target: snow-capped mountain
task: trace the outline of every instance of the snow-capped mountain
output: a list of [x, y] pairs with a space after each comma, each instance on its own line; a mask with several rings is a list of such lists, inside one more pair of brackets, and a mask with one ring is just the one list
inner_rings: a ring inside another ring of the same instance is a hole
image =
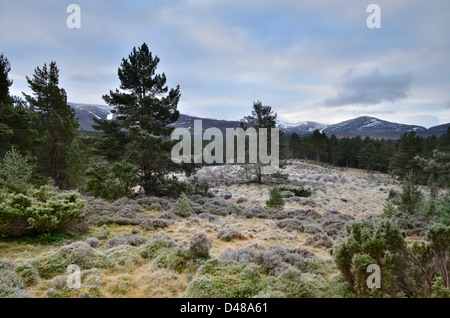
[[395, 139], [397, 138], [406, 132], [415, 131], [419, 134], [428, 131], [425, 127], [413, 125], [407, 125], [390, 122], [367, 116], [364, 116], [349, 120], [336, 124], [328, 126], [323, 132], [329, 135], [335, 134], [338, 137], [345, 137], [359, 136], [363, 137], [367, 136], [377, 138], [388, 138]]
[[202, 118], [194, 116], [195, 115], [180, 114], [178, 121], [174, 123], [169, 125], [169, 126], [177, 128], [186, 128], [192, 132], [194, 128], [194, 120], [202, 120], [202, 126], [203, 130], [207, 129], [212, 127], [219, 128], [225, 136], [226, 128], [236, 128], [241, 125], [242, 121], [236, 121], [222, 120], [206, 118]]
[[[331, 125], [328, 125], [310, 121], [306, 121], [293, 124], [277, 120], [277, 127], [288, 135], [295, 132], [300, 136], [307, 136], [318, 130], [330, 136], [333, 134], [339, 138], [360, 136], [363, 137], [368, 136], [373, 138], [398, 139], [406, 132], [415, 131], [421, 136], [430, 136], [434, 134], [438, 137], [446, 133], [450, 123], [425, 129], [425, 127], [395, 123], [379, 119], [372, 117], [364, 116]], [[68, 103], [75, 109], [77, 118], [80, 123], [80, 129], [87, 131], [93, 131], [92, 125], [94, 124], [93, 118], [109, 119], [113, 119], [112, 107], [105, 105], [98, 105], [75, 103]], [[175, 127], [186, 128], [193, 132], [194, 124], [194, 120], [202, 120], [202, 126], [203, 130], [213, 127], [219, 128], [225, 134], [225, 128], [237, 128], [242, 124], [243, 120], [223, 120], [203, 118], [188, 114], [181, 114], [177, 122], [169, 126]], [[248, 127], [252, 125], [244, 124]]]
[[298, 123], [293, 124], [284, 122], [279, 120], [277, 120], [277, 127], [284, 132], [289, 135], [295, 132], [296, 133], [300, 136], [306, 136], [311, 134], [316, 130], [322, 131], [326, 129], [328, 125], [310, 121], [306, 121]]
[[74, 109], [76, 113], [76, 117], [77, 117], [80, 124], [80, 129], [87, 131], [93, 131], [92, 125], [95, 124], [92, 118], [103, 119], [112, 119], [114, 115], [110, 112], [114, 108], [107, 105], [95, 105], [91, 104], [71, 103], [67, 103]]

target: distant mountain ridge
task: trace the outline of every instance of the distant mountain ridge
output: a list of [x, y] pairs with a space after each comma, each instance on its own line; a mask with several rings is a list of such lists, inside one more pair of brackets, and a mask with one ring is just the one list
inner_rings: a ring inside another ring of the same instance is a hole
[[[432, 127], [428, 129], [424, 127], [415, 125], [409, 125], [391, 122], [368, 116], [362, 116], [332, 125], [328, 125], [311, 121], [306, 121], [293, 124], [277, 120], [277, 127], [288, 135], [295, 132], [300, 136], [307, 136], [318, 130], [330, 136], [333, 134], [338, 138], [359, 136], [364, 137], [391, 139], [399, 139], [405, 132], [416, 131], [418, 135], [426, 137], [430, 136], [434, 134], [438, 137], [446, 133], [450, 123]], [[113, 119], [112, 107], [105, 105], [97, 105], [77, 103], [69, 103], [75, 110], [77, 119], [80, 123], [80, 129], [88, 131], [93, 131], [94, 118], [109, 119]], [[177, 122], [169, 125], [173, 127], [186, 128], [193, 131], [194, 125], [194, 120], [202, 120], [203, 130], [212, 127], [219, 128], [224, 134], [226, 128], [238, 128], [241, 124], [243, 120], [223, 120], [207, 118], [203, 118], [191, 115], [181, 114]]]
[[100, 105], [77, 103], [71, 103], [67, 103], [74, 109], [77, 117], [80, 124], [80, 129], [87, 131], [94, 131], [93, 125], [95, 124], [93, 118], [102, 119], [112, 119], [113, 115], [111, 112], [114, 108], [107, 105]]
[[324, 131], [328, 136], [333, 134], [337, 137], [354, 137], [359, 136], [363, 137], [367, 136], [375, 138], [395, 139], [407, 132], [412, 131], [416, 131], [419, 135], [427, 131], [425, 127], [413, 125], [400, 124], [378, 119], [374, 117], [362, 116], [336, 124], [328, 126]]

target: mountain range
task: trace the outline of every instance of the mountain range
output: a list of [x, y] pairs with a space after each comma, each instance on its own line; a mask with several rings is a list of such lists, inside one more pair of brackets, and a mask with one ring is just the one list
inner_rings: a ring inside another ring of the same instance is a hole
[[[430, 136], [434, 134], [438, 137], [446, 133], [450, 123], [429, 128], [413, 125], [409, 125], [391, 122], [368, 116], [362, 116], [335, 124], [328, 125], [311, 121], [306, 121], [293, 124], [277, 120], [277, 127], [288, 135], [295, 132], [300, 136], [307, 136], [318, 130], [330, 136], [333, 134], [338, 138], [359, 136], [364, 137], [391, 139], [399, 139], [405, 132], [416, 131], [418, 135], [425, 137]], [[93, 118], [109, 119], [113, 119], [112, 107], [105, 105], [100, 105], [73, 103], [69, 103], [74, 109], [79, 122], [81, 130], [89, 131], [93, 131], [92, 125], [94, 124]], [[203, 129], [214, 127], [221, 129], [224, 133], [226, 128], [235, 128], [240, 126], [243, 120], [235, 120], [235, 121], [204, 118], [186, 114], [181, 114], [177, 122], [169, 126], [175, 127], [186, 128], [192, 131], [194, 124], [194, 120], [202, 120]]]

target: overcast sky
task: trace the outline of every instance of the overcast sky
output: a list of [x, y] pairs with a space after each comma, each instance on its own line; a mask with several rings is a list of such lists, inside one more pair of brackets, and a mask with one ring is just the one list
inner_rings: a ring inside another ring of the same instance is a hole
[[[122, 58], [128, 56], [133, 47], [146, 43], [161, 60], [158, 71], [165, 72], [170, 87], [181, 86], [180, 111], [198, 116], [225, 119], [239, 119], [250, 112], [253, 101], [260, 100], [277, 111], [280, 119], [292, 123], [309, 120], [329, 124], [364, 115], [392, 121], [429, 127], [450, 122], [450, 0], [444, 0], [291, 0], [212, 0], [160, 1], [52, 0], [1, 0], [0, 5], [0, 50], [10, 61], [12, 68], [10, 76], [14, 81], [11, 92], [16, 95], [30, 91], [24, 76], [31, 76], [36, 67], [55, 60], [60, 70], [60, 85], [66, 89], [70, 102], [104, 104], [101, 96], [120, 86], [116, 73]], [[367, 16], [366, 8], [373, 2], [381, 7], [381, 29], [369, 29], [366, 24]], [[81, 29], [68, 29], [66, 7], [73, 2], [81, 7]]]

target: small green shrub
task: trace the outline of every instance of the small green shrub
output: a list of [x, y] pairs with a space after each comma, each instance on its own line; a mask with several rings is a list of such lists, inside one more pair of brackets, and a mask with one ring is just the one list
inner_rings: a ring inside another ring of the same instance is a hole
[[10, 191], [18, 193], [23, 193], [31, 187], [30, 185], [33, 169], [33, 167], [27, 158], [21, 155], [17, 149], [13, 147], [10, 151], [6, 152], [3, 161], [0, 165], [0, 187], [4, 187]]
[[64, 246], [57, 250], [46, 253], [32, 260], [31, 264], [38, 272], [40, 277], [48, 279], [66, 272], [69, 265], [76, 264], [83, 270], [93, 268], [105, 268], [109, 265], [105, 257], [106, 256], [96, 249], [94, 249], [85, 242], [76, 242], [69, 245]]
[[407, 277], [403, 260], [399, 253], [406, 250], [406, 244], [403, 235], [397, 227], [395, 223], [389, 220], [381, 220], [383, 221], [373, 223], [365, 221], [352, 223], [347, 226], [347, 236], [343, 239], [336, 241], [333, 248], [333, 255], [337, 266], [349, 284], [351, 289], [360, 295], [367, 296], [371, 294], [371, 290], [366, 286], [367, 273], [365, 272], [368, 265], [373, 264], [382, 265], [383, 289], [381, 292], [393, 296], [398, 292], [398, 287], [386, 283], [393, 280], [395, 276], [402, 280]]
[[209, 260], [199, 270], [197, 274], [190, 284], [185, 297], [200, 298], [247, 298], [256, 296], [267, 287], [267, 281], [261, 272], [259, 267], [254, 264], [241, 264], [234, 262], [214, 260]]
[[174, 208], [174, 213], [179, 216], [182, 217], [187, 217], [191, 215], [192, 213], [191, 201], [190, 200], [186, 195], [187, 194], [182, 193], [179, 199], [178, 199]]
[[293, 193], [294, 196], [299, 197], [309, 197], [312, 195], [311, 190], [300, 187], [281, 186], [280, 185], [279, 190], [282, 192], [286, 191], [287, 192]]
[[201, 181], [195, 176], [188, 182], [184, 182], [174, 178], [166, 181], [165, 190], [161, 194], [167, 196], [171, 198], [179, 198], [182, 193], [184, 193], [190, 196], [194, 195], [198, 195], [204, 197], [212, 198], [214, 196], [210, 190], [209, 184], [205, 181]]
[[19, 264], [15, 266], [15, 271], [21, 278], [23, 282], [27, 287], [36, 285], [38, 283], [39, 279], [39, 275], [38, 271], [30, 264], [25, 262]]
[[[394, 221], [382, 219], [374, 222], [362, 221], [347, 225], [347, 233], [346, 237], [335, 242], [333, 249], [334, 258], [337, 266], [347, 281], [351, 290], [359, 296], [368, 297], [376, 297], [387, 296], [396, 297], [403, 294], [409, 297], [430, 297], [433, 292], [432, 283], [438, 276], [443, 277], [443, 283], [445, 288], [448, 281], [450, 249], [450, 227], [440, 224], [434, 225], [427, 233], [428, 242], [422, 243], [415, 243], [411, 246], [407, 246], [404, 235], [398, 228]], [[377, 264], [381, 270], [381, 289], [371, 289], [367, 287], [366, 280], [368, 276], [366, 270], [369, 264]]]
[[176, 244], [171, 239], [164, 237], [155, 237], [147, 242], [147, 243], [139, 247], [140, 252], [142, 257], [145, 259], [155, 259], [161, 249], [170, 249], [176, 247]]
[[157, 267], [173, 270], [178, 272], [182, 272], [190, 268], [192, 269], [194, 265], [193, 259], [191, 257], [190, 251], [186, 249], [179, 246], [172, 248], [168, 248], [160, 250], [153, 262]]
[[38, 235], [46, 233], [64, 232], [71, 220], [77, 219], [82, 213], [82, 209], [85, 203], [79, 199], [75, 193], [70, 193], [56, 194], [50, 187], [46, 186], [36, 190], [31, 190], [27, 195], [11, 193], [0, 195], [0, 236], [7, 237], [17, 237], [31, 235]]
[[282, 210], [284, 207], [285, 202], [278, 187], [275, 187], [270, 190], [270, 196], [268, 200], [266, 202], [266, 206], [269, 208], [274, 208], [280, 210]]
[[446, 288], [443, 282], [443, 281], [442, 277], [437, 277], [432, 287], [433, 292], [432, 294], [432, 298], [450, 298], [450, 288]]
[[[121, 245], [114, 247], [107, 250], [104, 253], [105, 260], [96, 267], [101, 268], [106, 266], [120, 272], [124, 272], [131, 271], [137, 265], [141, 264], [143, 261], [140, 251], [137, 248], [130, 245]], [[92, 267], [83, 267], [83, 269], [87, 269]]]

